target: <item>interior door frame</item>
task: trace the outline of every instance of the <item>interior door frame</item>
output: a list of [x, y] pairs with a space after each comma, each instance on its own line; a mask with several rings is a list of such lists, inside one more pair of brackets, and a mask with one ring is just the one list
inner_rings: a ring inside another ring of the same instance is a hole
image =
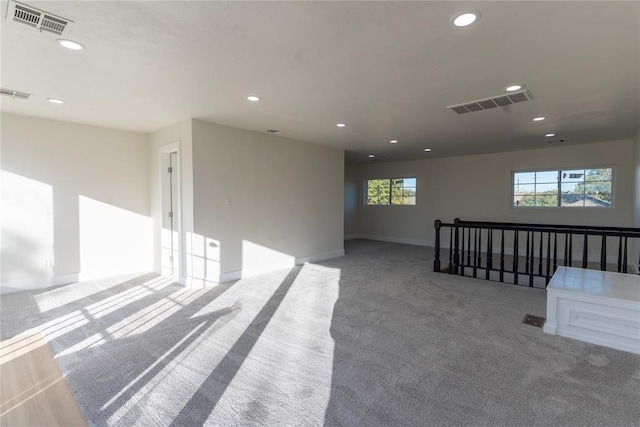
[[[176, 153], [177, 172], [173, 176], [176, 180], [176, 184], [177, 194], [171, 195], [175, 201], [175, 211], [173, 216], [174, 232], [176, 232], [178, 240], [177, 245], [178, 249], [177, 272], [174, 268], [174, 274], [180, 283], [185, 276], [185, 241], [183, 237], [182, 208], [182, 188], [181, 184], [182, 166], [180, 152], [180, 140], [169, 144], [163, 145], [158, 148], [159, 196], [161, 216], [160, 223], [160, 261], [162, 265], [162, 219], [164, 203], [164, 194], [163, 173], [167, 173], [163, 169], [163, 157], [172, 153]], [[161, 264], [160, 269], [164, 268]]]

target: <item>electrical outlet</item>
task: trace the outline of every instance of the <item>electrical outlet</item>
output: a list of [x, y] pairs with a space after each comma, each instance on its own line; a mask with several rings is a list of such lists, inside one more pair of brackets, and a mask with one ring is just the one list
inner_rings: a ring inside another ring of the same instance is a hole
[[225, 201], [225, 207], [230, 207], [232, 203], [231, 200], [231, 198], [226, 198]]

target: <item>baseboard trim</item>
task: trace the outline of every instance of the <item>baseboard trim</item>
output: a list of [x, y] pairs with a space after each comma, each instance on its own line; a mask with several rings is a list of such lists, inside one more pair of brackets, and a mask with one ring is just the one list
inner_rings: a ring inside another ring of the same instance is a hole
[[298, 265], [315, 262], [319, 262], [339, 257], [346, 255], [344, 249], [339, 249], [341, 250], [336, 250], [323, 253], [300, 258], [296, 258], [295, 264]]
[[233, 271], [225, 273], [220, 274], [220, 283], [225, 283], [230, 281], [239, 280], [243, 278], [244, 277], [250, 277], [250, 275], [248, 275], [241, 270], [236, 270], [238, 271]]
[[79, 281], [79, 275], [77, 272], [72, 274], [62, 275], [33, 279], [25, 279], [2, 282], [0, 285], [0, 294], [39, 289], [76, 283]]
[[360, 234], [349, 234], [351, 235], [346, 235], [344, 236], [344, 240], [350, 240], [359, 239], [363, 238], [364, 235]]
[[434, 242], [430, 240], [424, 239], [405, 238], [389, 236], [380, 235], [364, 234], [360, 234], [358, 238], [373, 240], [395, 243], [406, 244], [421, 246], [434, 246]]
[[[262, 274], [287, 268], [293, 267], [293, 265], [290, 266], [280, 265], [269, 270], [261, 271], [254, 271], [238, 270], [220, 274], [219, 283], [224, 283], [245, 278], [253, 277]], [[342, 256], [346, 253], [343, 249], [331, 251], [304, 257], [296, 258], [294, 265], [301, 265], [306, 263], [319, 262]], [[217, 284], [217, 282], [204, 281], [210, 284]]]
[[196, 289], [200, 289], [215, 286], [220, 283], [202, 278], [187, 277], [179, 279], [179, 283], [189, 288]]

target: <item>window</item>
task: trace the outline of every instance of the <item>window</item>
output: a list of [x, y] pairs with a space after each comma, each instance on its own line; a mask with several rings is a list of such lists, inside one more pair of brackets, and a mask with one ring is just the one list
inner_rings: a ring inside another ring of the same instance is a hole
[[366, 200], [367, 205], [416, 205], [416, 178], [385, 178], [383, 179], [376, 179], [368, 180], [366, 186], [367, 199]]
[[612, 182], [613, 168], [604, 168], [555, 170], [513, 173], [513, 206], [518, 207], [610, 207], [612, 200]]

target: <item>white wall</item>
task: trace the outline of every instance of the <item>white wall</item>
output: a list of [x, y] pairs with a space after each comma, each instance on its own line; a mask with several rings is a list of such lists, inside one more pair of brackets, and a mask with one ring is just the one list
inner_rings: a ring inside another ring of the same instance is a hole
[[147, 137], [142, 134], [7, 114], [1, 115], [2, 176], [2, 248], [1, 279], [3, 292], [72, 282], [79, 279], [135, 271], [148, 271], [151, 264], [151, 239], [148, 194], [148, 159]]
[[194, 234], [192, 259], [195, 277], [211, 281], [226, 280], [289, 266], [307, 260], [318, 260], [343, 255], [344, 185], [344, 151], [257, 132], [231, 128], [193, 119]]
[[[456, 216], [465, 220], [620, 226], [631, 226], [634, 194], [634, 142], [629, 140], [580, 145], [552, 147], [536, 150], [403, 162], [367, 164], [360, 167], [359, 206], [360, 229], [356, 233], [370, 237], [433, 246], [435, 218], [451, 223]], [[511, 184], [511, 171], [516, 170], [544, 169], [599, 166], [600, 165], [615, 165], [614, 190], [614, 206], [608, 209], [598, 208], [562, 209], [552, 208], [530, 209], [513, 209], [510, 204]], [[410, 177], [417, 176], [417, 206], [363, 206], [363, 183], [366, 179], [385, 177]]]

